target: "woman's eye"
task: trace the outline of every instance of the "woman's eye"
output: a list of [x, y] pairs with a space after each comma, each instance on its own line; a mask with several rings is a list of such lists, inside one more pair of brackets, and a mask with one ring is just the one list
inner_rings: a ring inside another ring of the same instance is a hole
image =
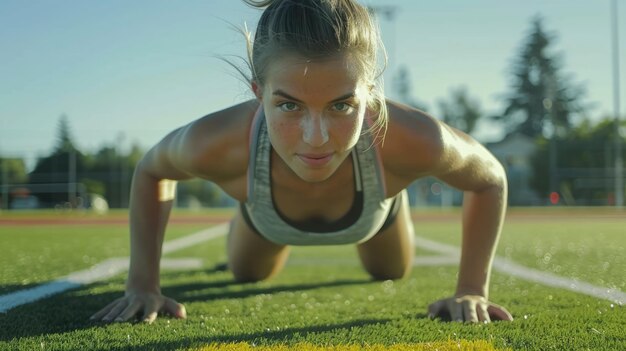
[[340, 112], [345, 112], [347, 113], [351, 112], [353, 107], [350, 105], [344, 102], [340, 102], [335, 104], [334, 103], [333, 108], [334, 110]]
[[298, 105], [292, 102], [286, 102], [281, 104], [280, 103], [279, 107], [282, 111], [286, 112], [290, 112], [298, 110]]

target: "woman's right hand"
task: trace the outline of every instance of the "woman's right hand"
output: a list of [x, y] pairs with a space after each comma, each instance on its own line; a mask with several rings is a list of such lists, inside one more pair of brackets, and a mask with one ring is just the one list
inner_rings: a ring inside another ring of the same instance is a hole
[[159, 293], [135, 292], [126, 292], [125, 296], [117, 299], [90, 317], [91, 320], [100, 320], [106, 322], [123, 322], [133, 320], [136, 316], [140, 316], [140, 320], [144, 322], [151, 323], [155, 320], [160, 312], [168, 314], [177, 318], [186, 319], [186, 311], [185, 306]]

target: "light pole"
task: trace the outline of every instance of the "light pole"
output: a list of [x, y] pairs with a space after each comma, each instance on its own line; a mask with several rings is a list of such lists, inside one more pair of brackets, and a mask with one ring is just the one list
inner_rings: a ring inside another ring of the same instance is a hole
[[119, 172], [118, 176], [119, 182], [119, 190], [120, 208], [124, 208], [127, 207], [126, 177], [126, 168], [125, 161], [123, 154], [123, 143], [125, 139], [125, 132], [118, 132], [117, 139], [116, 150], [119, 162]]
[[77, 171], [76, 164], [77, 152], [73, 145], [69, 151], [69, 165], [68, 174], [69, 172], [68, 181], [68, 201], [72, 209], [76, 208], [78, 204], [76, 199], [77, 187]]
[[8, 158], [2, 158], [2, 195], [1, 193], [2, 199], [2, 204], [1, 209], [8, 210], [9, 208], [9, 188], [8, 184], [9, 180], [8, 173]]
[[615, 184], [615, 207], [624, 207], [624, 180], [623, 169], [622, 144], [620, 128], [620, 81], [619, 58], [618, 24], [618, 9], [617, 0], [612, 0], [612, 29], [613, 73], [613, 94], [615, 126]]

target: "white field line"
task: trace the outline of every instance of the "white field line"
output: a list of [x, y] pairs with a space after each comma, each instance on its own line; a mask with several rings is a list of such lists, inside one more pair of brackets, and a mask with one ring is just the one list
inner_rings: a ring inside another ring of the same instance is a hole
[[[4, 313], [13, 308], [24, 304], [29, 303], [75, 288], [98, 281], [110, 278], [123, 272], [128, 268], [129, 262], [129, 257], [124, 258], [110, 258], [88, 269], [71, 273], [66, 276], [45, 284], [0, 296], [0, 313]], [[228, 223], [224, 223], [184, 237], [166, 242], [163, 244], [163, 254], [174, 252], [223, 235], [227, 232]], [[198, 268], [202, 264], [200, 260], [186, 259], [161, 259], [161, 266], [164, 268], [181, 269]]]
[[[620, 305], [626, 304], [626, 294], [618, 289], [614, 289], [594, 285], [575, 279], [571, 279], [563, 277], [547, 272], [522, 266], [508, 259], [496, 256], [493, 263], [493, 267], [495, 270], [533, 282], [540, 283], [547, 286], [559, 288], [611, 301]], [[458, 263], [460, 255], [460, 249], [457, 247], [433, 241], [420, 237], [415, 237], [415, 245], [428, 250], [441, 253], [453, 257]]]
[[[62, 278], [36, 287], [15, 292], [0, 296], [0, 313], [5, 313], [12, 308], [78, 287], [115, 276], [128, 268], [128, 258], [110, 258], [89, 269], [72, 273]], [[494, 269], [520, 278], [550, 286], [564, 289], [612, 301], [622, 306], [626, 300], [626, 294], [618, 289], [611, 289], [594, 285], [574, 279], [569, 279], [538, 270], [528, 268], [501, 257], [494, 257]], [[433, 241], [420, 237], [415, 237], [415, 246], [443, 254], [442, 256], [424, 256], [415, 258], [414, 265], [445, 265], [458, 263], [461, 250], [457, 247]], [[190, 235], [164, 243], [162, 252], [165, 254], [173, 252], [225, 235], [228, 227], [228, 223], [224, 223]], [[196, 268], [201, 266], [200, 260], [180, 259], [175, 260], [163, 259], [160, 264], [164, 268]]]

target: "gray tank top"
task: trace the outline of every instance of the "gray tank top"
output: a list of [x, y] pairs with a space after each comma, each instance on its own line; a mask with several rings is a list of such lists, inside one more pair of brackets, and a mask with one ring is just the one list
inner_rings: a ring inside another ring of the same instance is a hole
[[244, 204], [251, 222], [263, 237], [275, 243], [283, 245], [332, 245], [360, 243], [366, 241], [376, 234], [383, 224], [390, 210], [393, 198], [386, 199], [385, 182], [377, 147], [373, 145], [371, 133], [365, 132], [369, 127], [364, 121], [363, 132], [351, 154], [353, 164], [356, 195], [350, 213], [337, 223], [330, 223], [331, 230], [308, 227], [291, 222], [276, 210], [272, 197], [270, 171], [271, 144], [268, 136], [264, 113], [261, 107], [253, 120], [250, 136], [250, 150], [248, 176], [247, 200]]

